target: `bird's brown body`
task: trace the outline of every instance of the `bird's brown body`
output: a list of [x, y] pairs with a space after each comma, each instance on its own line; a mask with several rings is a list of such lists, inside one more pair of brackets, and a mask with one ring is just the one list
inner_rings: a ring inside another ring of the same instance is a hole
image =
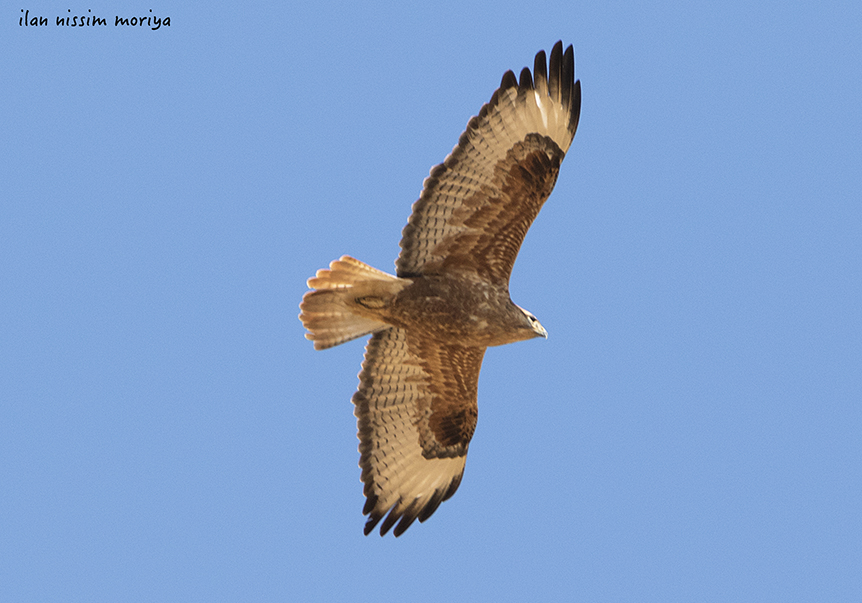
[[397, 327], [409, 329], [418, 336], [449, 343], [456, 341], [461, 345], [483, 347], [502, 345], [532, 338], [541, 335], [532, 327], [535, 323], [517, 306], [511, 300], [507, 290], [502, 290], [470, 275], [430, 275], [404, 279], [410, 282], [396, 295], [389, 298], [371, 295], [356, 298], [357, 312]]

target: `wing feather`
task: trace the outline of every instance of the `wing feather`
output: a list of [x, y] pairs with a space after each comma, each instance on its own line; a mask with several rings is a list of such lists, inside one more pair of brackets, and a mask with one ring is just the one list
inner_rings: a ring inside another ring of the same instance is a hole
[[484, 348], [467, 348], [413, 340], [404, 329], [392, 328], [374, 335], [368, 343], [360, 377], [360, 385], [353, 398], [358, 425], [360, 464], [367, 500], [363, 513], [369, 515], [365, 530], [366, 535], [384, 518], [380, 531], [382, 536], [395, 525], [394, 535], [399, 536], [417, 517], [421, 522], [431, 516], [441, 502], [452, 496], [457, 489], [463, 473], [468, 446], [476, 424], [477, 388]]
[[577, 129], [581, 103], [580, 82], [574, 80], [574, 51], [570, 45], [564, 53], [559, 41], [552, 49], [549, 66], [544, 51], [537, 52], [532, 76], [527, 67], [521, 71], [520, 80], [510, 71], [506, 72], [491, 99], [469, 122], [457, 145], [443, 163], [432, 168], [403, 233], [401, 244], [402, 250], [396, 263], [398, 276], [436, 274], [458, 270], [475, 272], [494, 283], [506, 285], [523, 238], [554, 186], [560, 165]]

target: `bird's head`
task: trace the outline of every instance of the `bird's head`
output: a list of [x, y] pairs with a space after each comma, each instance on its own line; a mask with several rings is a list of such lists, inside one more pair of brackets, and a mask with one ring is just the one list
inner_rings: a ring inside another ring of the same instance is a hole
[[532, 313], [518, 306], [518, 309], [525, 315], [529, 327], [533, 333], [532, 337], [542, 337], [546, 339], [548, 338], [548, 334], [546, 330]]

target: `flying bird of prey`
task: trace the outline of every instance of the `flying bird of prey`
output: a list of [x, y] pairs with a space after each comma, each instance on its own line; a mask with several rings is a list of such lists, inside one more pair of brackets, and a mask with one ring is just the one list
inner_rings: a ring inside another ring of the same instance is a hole
[[382, 519], [381, 536], [391, 528], [398, 537], [417, 519], [424, 521], [457, 490], [463, 475], [467, 451], [477, 423], [477, 385], [485, 348], [548, 335], [534, 315], [510, 301], [508, 280], [524, 236], [554, 187], [561, 163], [578, 127], [581, 101], [580, 82], [574, 79], [574, 49], [556, 42], [547, 64], [544, 50], [536, 54], [533, 72], [524, 67], [518, 79], [508, 70], [488, 103], [471, 119], [452, 152], [430, 172], [402, 235], [395, 277], [345, 255], [307, 281], [311, 290], [302, 297], [300, 318], [315, 349], [325, 349], [371, 333], [353, 401], [358, 424], [361, 476], [364, 486], [367, 536]]

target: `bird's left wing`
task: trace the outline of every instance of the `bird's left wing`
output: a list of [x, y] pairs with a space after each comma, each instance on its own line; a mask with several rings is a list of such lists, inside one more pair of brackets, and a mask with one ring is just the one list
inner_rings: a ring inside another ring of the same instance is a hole
[[439, 505], [455, 493], [462, 478], [468, 446], [476, 426], [478, 378], [485, 348], [446, 345], [414, 337], [398, 327], [376, 333], [369, 341], [360, 375], [360, 385], [353, 397], [358, 425], [360, 464], [367, 501], [362, 513], [369, 515], [365, 528], [366, 535], [388, 514], [380, 529], [381, 536], [394, 526], [394, 536], [399, 536], [418, 518], [421, 522], [432, 515]]

